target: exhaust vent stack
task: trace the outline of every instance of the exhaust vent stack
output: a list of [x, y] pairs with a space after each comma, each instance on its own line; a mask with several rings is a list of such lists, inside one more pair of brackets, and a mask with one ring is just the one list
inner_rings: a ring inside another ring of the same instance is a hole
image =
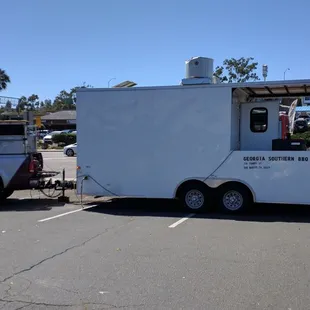
[[198, 84], [209, 84], [213, 83], [213, 66], [214, 60], [210, 58], [202, 57], [192, 57], [191, 59], [186, 61], [185, 63], [186, 69], [185, 75], [185, 79], [181, 80], [183, 85]]

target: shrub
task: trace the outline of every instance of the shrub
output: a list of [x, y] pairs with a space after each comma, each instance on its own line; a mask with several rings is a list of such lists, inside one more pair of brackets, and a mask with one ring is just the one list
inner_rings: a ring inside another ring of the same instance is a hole
[[76, 143], [76, 135], [74, 134], [56, 134], [58, 135], [54, 135], [52, 138], [53, 143], [58, 144], [68, 145], [71, 144]]
[[47, 143], [43, 143], [43, 141], [41, 140], [37, 142], [37, 148], [46, 149], [48, 148], [48, 144]]
[[297, 133], [293, 134], [291, 138], [294, 139], [301, 139], [305, 140], [305, 142], [308, 148], [309, 146], [310, 148], [310, 131], [308, 131], [301, 133]]

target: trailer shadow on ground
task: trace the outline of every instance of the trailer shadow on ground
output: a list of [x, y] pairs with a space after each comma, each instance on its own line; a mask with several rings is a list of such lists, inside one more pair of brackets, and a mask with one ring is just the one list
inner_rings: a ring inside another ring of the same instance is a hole
[[[93, 212], [105, 214], [127, 216], [138, 216], [171, 217], [183, 217], [190, 212], [184, 212], [178, 202], [175, 200], [131, 198], [119, 198], [115, 199], [112, 199], [105, 202], [101, 202], [95, 207], [84, 210], [87, 212]], [[195, 215], [195, 218], [215, 219], [224, 220], [244, 221], [263, 222], [285, 222], [310, 223], [310, 206], [292, 205], [259, 204], [254, 204], [249, 210], [240, 214], [223, 214], [216, 211], [205, 213], [199, 213]]]
[[59, 203], [57, 199], [44, 198], [40, 199], [22, 199], [24, 200], [11, 198], [12, 199], [8, 199], [4, 202], [1, 202], [0, 208], [0, 212], [12, 212], [33, 211], [48, 211], [52, 209], [54, 207], [62, 207], [66, 204], [62, 203]]

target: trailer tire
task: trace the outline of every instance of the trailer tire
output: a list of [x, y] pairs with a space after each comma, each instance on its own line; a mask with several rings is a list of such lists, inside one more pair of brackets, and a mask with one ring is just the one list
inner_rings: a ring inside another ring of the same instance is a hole
[[207, 186], [204, 184], [200, 182], [189, 182], [184, 184], [178, 189], [177, 196], [182, 205], [185, 210], [198, 213], [199, 212], [205, 211], [209, 208], [210, 204], [210, 193]]
[[253, 203], [253, 197], [251, 192], [245, 185], [238, 183], [231, 182], [229, 183], [223, 184], [219, 190], [219, 207], [221, 212], [228, 213], [240, 213], [244, 211]]

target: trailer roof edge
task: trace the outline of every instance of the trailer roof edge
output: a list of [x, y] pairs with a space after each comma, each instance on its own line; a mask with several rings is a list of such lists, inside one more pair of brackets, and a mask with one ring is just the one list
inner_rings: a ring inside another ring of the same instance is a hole
[[79, 92], [90, 92], [113, 91], [130, 91], [143, 90], [166, 89], [179, 89], [180, 87], [185, 88], [197, 88], [204, 87], [209, 88], [228, 87], [232, 89], [241, 89], [247, 93], [251, 97], [263, 98], [278, 97], [299, 97], [310, 96], [310, 79], [302, 79], [300, 80], [290, 80], [249, 82], [241, 83], [226, 83], [208, 84], [198, 83], [187, 85], [179, 85], [157, 86], [142, 86], [136, 87], [114, 88], [81, 88], [76, 91]]

